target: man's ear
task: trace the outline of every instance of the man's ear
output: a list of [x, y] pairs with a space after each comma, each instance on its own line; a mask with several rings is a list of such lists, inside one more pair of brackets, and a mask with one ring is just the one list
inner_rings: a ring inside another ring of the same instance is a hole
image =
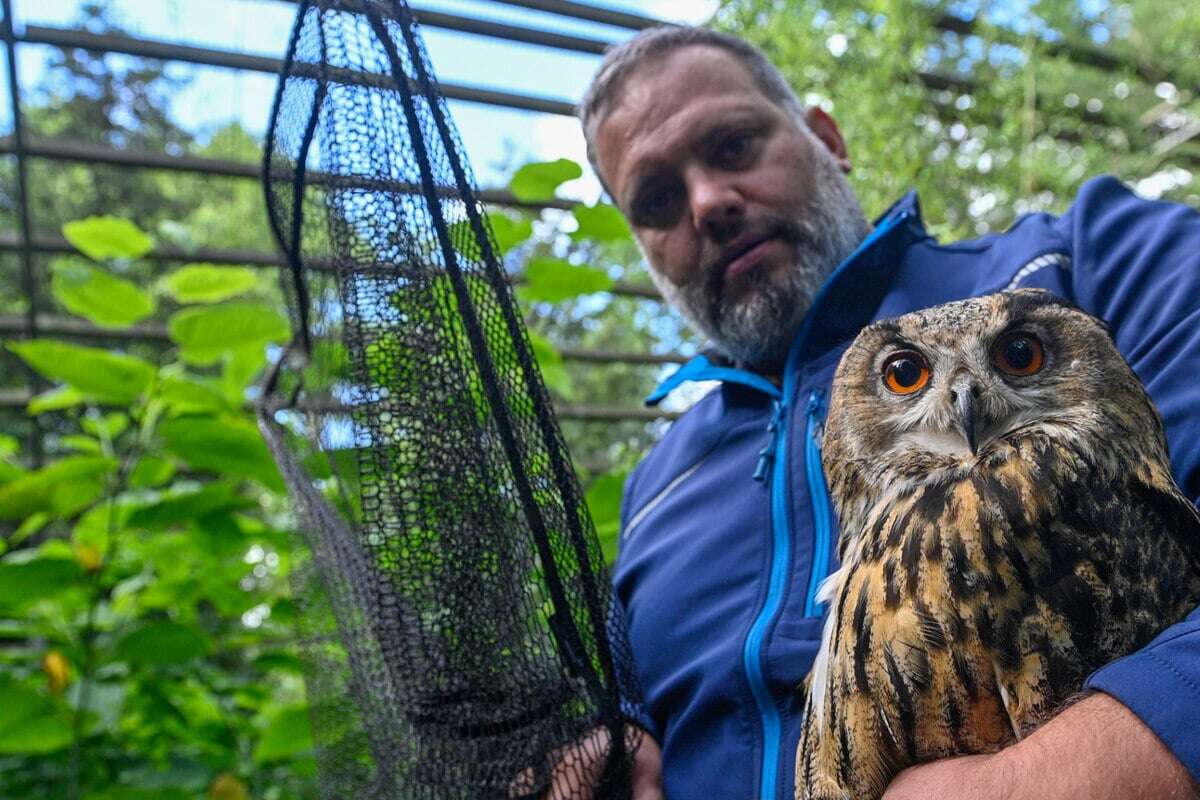
[[814, 105], [805, 110], [804, 119], [810, 130], [823, 145], [829, 150], [844, 173], [848, 173], [852, 170], [845, 142], [835, 120], [827, 113], [818, 106]]

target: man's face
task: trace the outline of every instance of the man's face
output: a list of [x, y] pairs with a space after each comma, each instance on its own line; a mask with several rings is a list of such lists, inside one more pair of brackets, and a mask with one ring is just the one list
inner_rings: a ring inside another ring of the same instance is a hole
[[626, 215], [651, 266], [652, 277], [666, 297], [727, 355], [756, 367], [777, 368], [818, 287], [870, 230], [843, 174], [850, 168], [835, 123], [819, 111], [808, 114], [816, 132], [766, 97], [735, 56], [712, 46], [687, 46], [643, 64], [627, 78], [593, 134], [598, 165], [618, 205]]

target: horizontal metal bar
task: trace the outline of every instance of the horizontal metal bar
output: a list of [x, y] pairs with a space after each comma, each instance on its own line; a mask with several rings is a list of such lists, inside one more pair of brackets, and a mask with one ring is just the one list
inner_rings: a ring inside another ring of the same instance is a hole
[[563, 34], [439, 12], [413, 8], [413, 13], [418, 23], [422, 25], [506, 40], [551, 47], [556, 49], [594, 54], [602, 54], [610, 46], [610, 42], [598, 39]]
[[[648, 408], [590, 405], [563, 404], [555, 406], [555, 415], [562, 420], [602, 422], [674, 420], [680, 416], [679, 412], [663, 411], [656, 408]], [[5, 389], [0, 391], [0, 409], [25, 409], [33, 395], [28, 390], [13, 390]], [[340, 409], [313, 407], [318, 411], [336, 411]], [[303, 403], [298, 410], [310, 410]]]
[[[40, 314], [36, 317], [39, 334], [85, 339], [97, 339], [143, 341], [151, 340], [170, 341], [167, 326], [159, 323], [142, 323], [120, 328], [102, 328], [84, 320], [68, 317]], [[600, 363], [667, 364], [683, 363], [688, 359], [680, 354], [637, 353], [578, 347], [562, 346], [555, 348], [567, 360]], [[22, 334], [27, 332], [26, 317], [15, 315], [0, 316], [0, 334]]]
[[[20, 43], [48, 45], [64, 49], [78, 48], [92, 51], [119, 53], [140, 57], [275, 74], [279, 74], [284, 66], [282, 60], [270, 57], [131, 37], [117, 34], [98, 34], [80, 30], [30, 25], [15, 40]], [[510, 108], [568, 116], [575, 116], [574, 103], [559, 99], [499, 91], [450, 83], [439, 83], [439, 89], [446, 98]], [[331, 69], [329, 75], [340, 82], [373, 86], [388, 86], [391, 80], [388, 75]], [[304, 74], [305, 65], [295, 64], [296, 74]]]
[[[246, 266], [258, 268], [277, 268], [286, 266], [286, 262], [274, 252], [204, 247], [187, 250], [168, 244], [159, 243], [157, 247], [145, 257], [150, 260], [183, 263], [207, 263], [226, 266]], [[79, 252], [62, 236], [34, 235], [30, 243], [32, 251], [45, 254], [75, 254]], [[661, 296], [652, 285], [616, 281], [610, 290], [611, 294], [662, 301]], [[0, 232], [0, 252], [20, 252], [21, 244], [16, 232]], [[335, 267], [332, 261], [312, 259], [306, 263], [310, 269], [325, 272], [332, 271]], [[380, 265], [381, 269], [395, 270], [395, 265]]]
[[540, 11], [581, 20], [600, 23], [632, 30], [638, 30], [670, 24], [665, 21], [641, 15], [564, 0], [493, 0], [498, 3]]
[[579, 361], [606, 363], [661, 364], [683, 364], [690, 358], [678, 353], [636, 353], [555, 345], [556, 349], [565, 359]]
[[[261, 176], [261, 164], [256, 162], [244, 162], [194, 155], [172, 155], [148, 151], [119, 149], [104, 145], [60, 138], [48, 139], [35, 139], [25, 142], [25, 155], [40, 158], [87, 163], [101, 163], [119, 166], [176, 171], [189, 173], [260, 180]], [[407, 185], [348, 176], [333, 176], [313, 171], [308, 178], [310, 183], [320, 185], [335, 185], [341, 188], [362, 188], [380, 191], [409, 191], [417, 194], [422, 190], [415, 185]], [[519, 200], [505, 189], [483, 189], [478, 192], [479, 199], [488, 204], [508, 207], [536, 209], [551, 208], [570, 210], [578, 201], [562, 199], [533, 202]], [[11, 137], [0, 137], [0, 154], [15, 153], [15, 145]]]
[[[611, 42], [604, 40], [515, 25], [409, 6], [413, 16], [420, 25], [517, 42], [539, 45], [564, 50], [595, 54], [602, 54]], [[352, 0], [342, 0], [340, 7], [352, 13], [362, 13], [365, 3]], [[281, 0], [296, 5], [301, 0]]]

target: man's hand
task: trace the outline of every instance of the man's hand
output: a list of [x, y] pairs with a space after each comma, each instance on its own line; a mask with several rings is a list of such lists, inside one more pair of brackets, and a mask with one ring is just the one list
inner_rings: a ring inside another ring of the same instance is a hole
[[[606, 728], [593, 729], [582, 741], [564, 749], [558, 758], [552, 773], [550, 789], [543, 795], [542, 800], [593, 800], [595, 789], [605, 768], [605, 757], [609, 751], [610, 735]], [[639, 729], [629, 729], [626, 737], [627, 743], [632, 738], [629, 734], [635, 731], [640, 734], [640, 743], [634, 759], [631, 779], [633, 800], [663, 800], [661, 752], [659, 745], [649, 734]], [[520, 796], [523, 782], [527, 783], [532, 780], [532, 774], [526, 774], [513, 783], [514, 796]]]
[[1124, 705], [1106, 694], [1096, 693], [1069, 707], [1025, 740], [993, 755], [958, 757], [916, 766], [899, 774], [885, 792], [883, 800], [926, 800], [933, 797], [948, 800], [1134, 800], [1190, 800], [1200, 796], [1190, 775], [1161, 740]]

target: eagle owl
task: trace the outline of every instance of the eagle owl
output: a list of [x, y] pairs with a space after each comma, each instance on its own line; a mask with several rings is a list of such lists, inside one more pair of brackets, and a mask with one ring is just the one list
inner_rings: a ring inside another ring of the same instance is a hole
[[840, 520], [840, 567], [820, 589], [830, 609], [810, 681], [796, 767], [796, 797], [805, 800], [874, 800], [906, 765], [952, 755], [995, 751], [1026, 734], [1057, 710], [1097, 667], [1148, 642], [1156, 633], [1200, 604], [1200, 515], [1172, 480], [1161, 419], [1135, 375], [1115, 348], [1104, 324], [1042, 290], [1018, 290], [949, 304], [874, 324], [861, 333], [843, 357], [836, 374], [823, 444], [826, 475]]

